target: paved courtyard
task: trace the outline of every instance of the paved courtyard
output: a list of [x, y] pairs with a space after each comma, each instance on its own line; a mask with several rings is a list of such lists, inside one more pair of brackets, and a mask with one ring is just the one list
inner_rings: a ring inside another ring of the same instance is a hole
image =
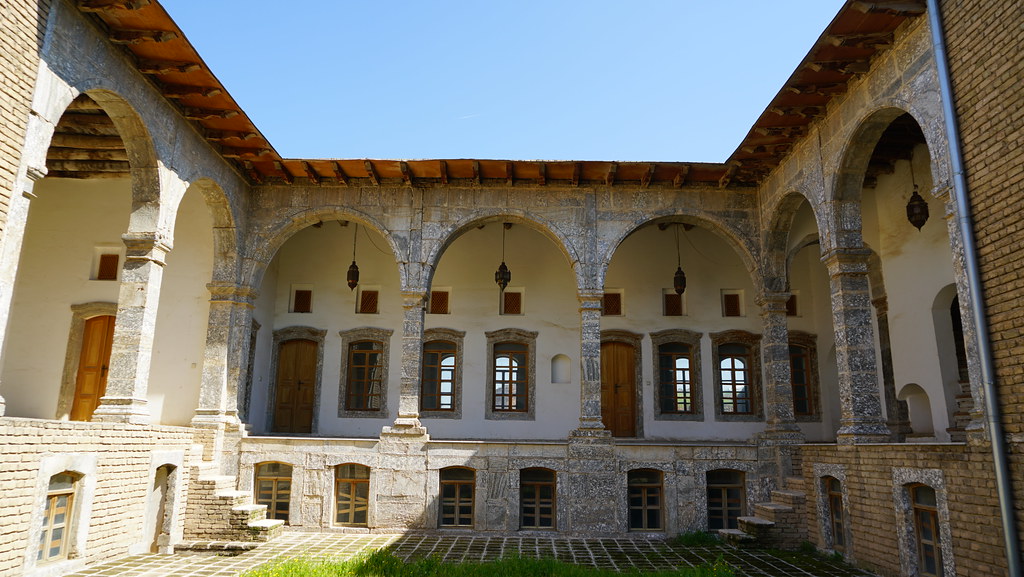
[[686, 547], [658, 540], [628, 539], [580, 539], [529, 537], [492, 537], [465, 535], [359, 535], [291, 531], [253, 550], [235, 556], [189, 553], [170, 555], [139, 555], [97, 565], [74, 576], [83, 577], [229, 577], [276, 558], [303, 555], [348, 557], [369, 549], [388, 548], [399, 558], [410, 560], [433, 556], [452, 562], [493, 560], [504, 556], [551, 557], [576, 564], [623, 570], [653, 570], [696, 565], [713, 561], [720, 555], [737, 570], [737, 575], [749, 577], [846, 577], [871, 575], [845, 565], [793, 554], [740, 549], [727, 546], [707, 547]]

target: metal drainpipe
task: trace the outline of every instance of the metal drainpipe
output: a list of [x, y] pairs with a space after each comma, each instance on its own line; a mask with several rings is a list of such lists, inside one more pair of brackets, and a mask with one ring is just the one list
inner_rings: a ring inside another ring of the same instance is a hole
[[949, 72], [939, 0], [927, 0], [927, 8], [938, 75], [943, 111], [945, 118], [950, 157], [953, 173], [953, 192], [958, 212], [958, 219], [965, 260], [965, 271], [968, 277], [970, 304], [976, 327], [977, 342], [985, 404], [985, 413], [992, 445], [996, 485], [999, 501], [1009, 573], [1009, 577], [1021, 577], [1021, 561], [1014, 509], [1013, 495], [1008, 465], [1004, 433], [1000, 422], [994, 369], [986, 319], [981, 293], [981, 281], [967, 195], [968, 188], [965, 177], [957, 123], [953, 102], [953, 93]]

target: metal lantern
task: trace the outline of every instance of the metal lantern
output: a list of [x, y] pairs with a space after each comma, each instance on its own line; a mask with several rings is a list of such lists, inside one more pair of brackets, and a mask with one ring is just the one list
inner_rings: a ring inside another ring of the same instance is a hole
[[358, 224], [355, 224], [353, 230], [353, 259], [347, 273], [347, 283], [350, 289], [353, 290], [358, 286], [359, 278], [359, 269], [356, 263], [356, 246], [357, 240]]
[[915, 184], [913, 192], [906, 206], [906, 213], [908, 221], [920, 231], [929, 218], [929, 211], [928, 204], [918, 192], [918, 188]]
[[677, 267], [677, 269], [674, 275], [673, 284], [674, 290], [677, 295], [681, 295], [685, 291], [686, 285], [686, 276], [681, 267]]
[[511, 227], [511, 223], [504, 223], [502, 227], [502, 260], [500, 265], [496, 271], [494, 277], [497, 284], [502, 292], [506, 289], [511, 279], [511, 273], [504, 260], [505, 254], [505, 230]]

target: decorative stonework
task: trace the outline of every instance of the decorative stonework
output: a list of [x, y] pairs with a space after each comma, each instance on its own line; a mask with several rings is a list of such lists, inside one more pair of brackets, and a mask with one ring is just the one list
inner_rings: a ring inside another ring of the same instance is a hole
[[825, 477], [831, 477], [840, 481], [842, 490], [842, 502], [844, 519], [843, 526], [845, 530], [844, 540], [846, 544], [844, 557], [852, 562], [852, 551], [854, 551], [854, 545], [852, 541], [851, 521], [849, 517], [851, 511], [849, 495], [849, 488], [846, 475], [846, 468], [843, 464], [813, 463], [814, 476], [811, 481], [815, 491], [816, 515], [821, 538], [820, 545], [826, 550], [830, 551], [834, 550], [836, 539], [831, 521], [831, 511], [829, 502], [828, 489], [825, 485]]
[[917, 535], [914, 527], [913, 508], [909, 487], [915, 484], [926, 485], [934, 490], [936, 495], [939, 525], [939, 536], [944, 575], [956, 575], [956, 567], [950, 523], [950, 517], [945, 479], [942, 469], [925, 469], [894, 467], [892, 471], [893, 492], [901, 566], [903, 575], [919, 575]]

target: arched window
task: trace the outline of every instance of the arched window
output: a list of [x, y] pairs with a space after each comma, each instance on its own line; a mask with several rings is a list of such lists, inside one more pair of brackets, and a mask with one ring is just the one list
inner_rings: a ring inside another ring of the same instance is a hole
[[339, 464], [335, 469], [335, 524], [346, 526], [367, 526], [368, 520], [369, 486], [370, 468], [361, 464]]
[[453, 411], [455, 407], [457, 349], [456, 343], [443, 340], [434, 340], [425, 343], [423, 351], [420, 405], [421, 411]]
[[915, 484], [908, 487], [910, 493], [918, 561], [918, 575], [929, 576], [941, 577], [943, 573], [942, 551], [936, 492], [932, 487], [921, 484]]
[[440, 504], [439, 527], [453, 527], [472, 528], [474, 524], [475, 471], [469, 468], [461, 467], [451, 467], [440, 470]]
[[692, 386], [692, 349], [690, 345], [679, 343], [665, 343], [658, 346], [659, 364], [660, 409], [662, 413], [679, 413], [688, 414], [694, 412], [694, 402]]
[[494, 385], [492, 411], [523, 412], [528, 411], [529, 401], [529, 376], [527, 370], [529, 350], [525, 343], [504, 342], [495, 344], [493, 357]]
[[65, 472], [50, 477], [43, 514], [42, 527], [36, 561], [45, 562], [67, 558], [68, 546], [73, 528], [73, 510], [75, 493], [78, 477], [72, 473]]
[[267, 518], [288, 521], [290, 504], [291, 490], [292, 467], [287, 464], [274, 462], [256, 464], [255, 469], [255, 488], [256, 504], [267, 505]]
[[752, 354], [749, 346], [736, 343], [728, 343], [719, 346], [718, 372], [721, 409], [723, 414], [749, 415], [754, 413], [752, 390], [751, 358]]
[[556, 475], [554, 471], [542, 468], [528, 468], [520, 471], [520, 528], [525, 529], [554, 529], [556, 516]]
[[744, 472], [733, 470], [721, 469], [706, 472], [708, 520], [709, 530], [732, 528], [738, 528], [738, 518], [743, 514], [745, 486]]
[[658, 531], [663, 530], [663, 501], [662, 472], [654, 469], [637, 469], [627, 472], [629, 529], [635, 531]]

